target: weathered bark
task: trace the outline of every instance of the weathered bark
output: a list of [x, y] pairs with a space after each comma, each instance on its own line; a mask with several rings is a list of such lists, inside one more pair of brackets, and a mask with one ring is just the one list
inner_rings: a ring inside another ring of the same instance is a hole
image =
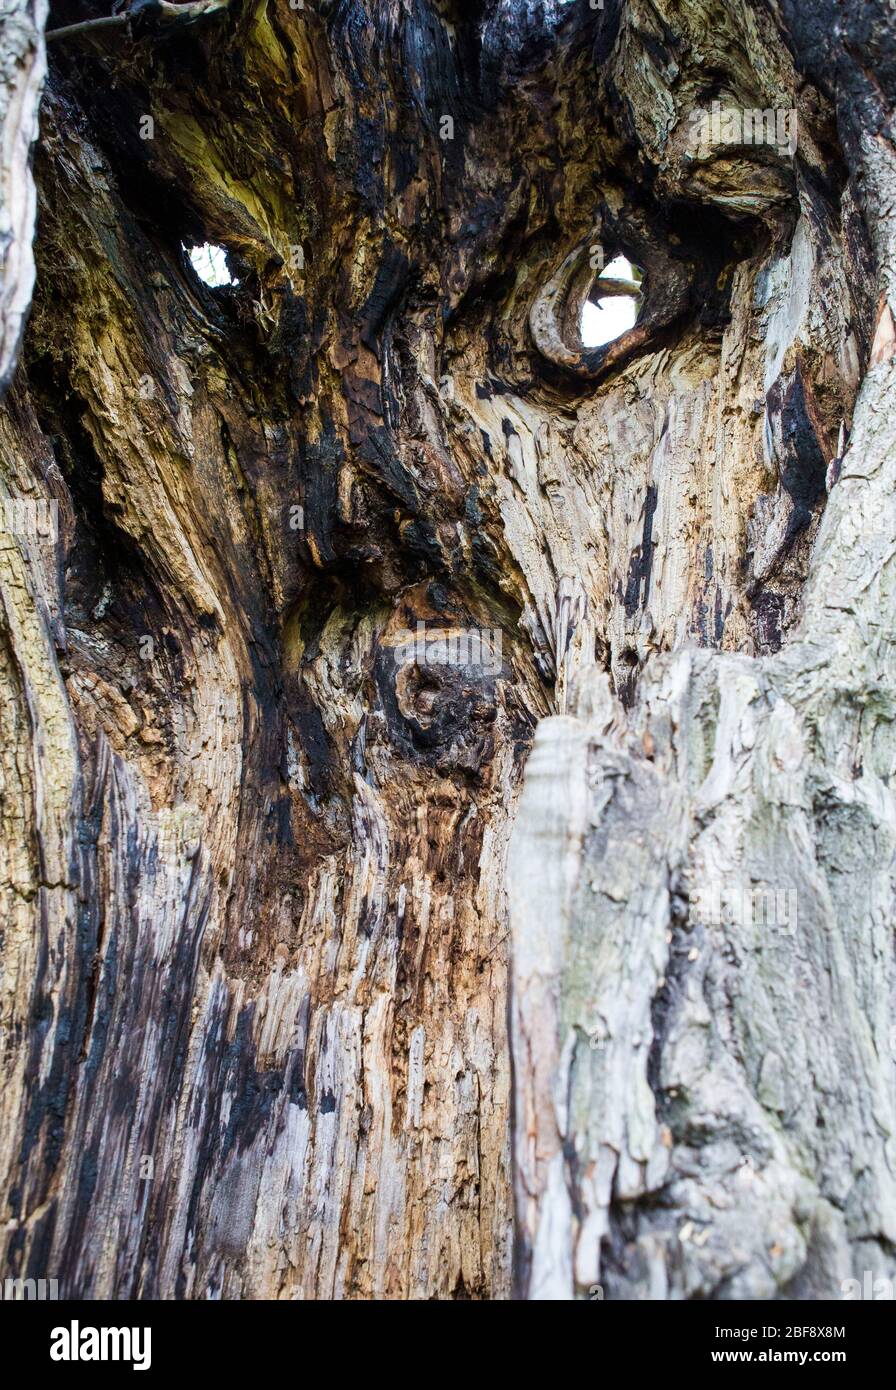
[[[889, 1268], [893, 1246], [892, 865], [890, 616], [893, 256], [890, 108], [893, 20], [886, 5], [849, 3], [801, 19], [791, 3], [730, 9], [712, 0], [548, 3], [351, 0], [293, 11], [284, 0], [232, 4], [185, 27], [143, 9], [127, 26], [57, 39], [41, 112], [37, 289], [19, 371], [0, 420], [0, 469], [7, 495], [58, 502], [59, 536], [0, 534], [3, 699], [0, 1182], [6, 1271], [60, 1279], [65, 1293], [89, 1297], [502, 1297], [510, 1294], [512, 1188], [517, 1216], [517, 1285], [524, 1294], [571, 1296], [601, 1282], [617, 1297], [819, 1292], [857, 1267]], [[786, 941], [685, 919], [685, 898], [721, 874], [799, 890], [798, 932]], [[605, 349], [582, 349], [575, 324], [595, 279], [594, 243], [644, 266], [644, 310], [635, 328]], [[692, 110], [723, 103], [798, 112], [798, 146], [693, 144]], [[472, 663], [414, 659], [406, 638], [416, 627], [487, 635]], [[180, 243], [225, 245], [237, 285], [202, 286]], [[99, 16], [86, 0], [65, 0], [54, 27]], [[524, 765], [540, 719], [510, 860], [506, 854]], [[824, 485], [843, 422], [853, 430], [844, 462]], [[28, 275], [2, 279], [12, 324]]]
[[[829, 73], [875, 253], [876, 335], [858, 358], [867, 363], [846, 455], [835, 463], [805, 585], [788, 593], [784, 611], [800, 615], [793, 640], [772, 654], [762, 625], [752, 655], [688, 651], [648, 661], [628, 714], [594, 669], [581, 679], [577, 716], [543, 721], [530, 760], [509, 869], [513, 932], [516, 1192], [520, 1225], [520, 1284], [529, 1297], [700, 1298], [841, 1298], [856, 1280], [896, 1274], [896, 1058], [894, 941], [896, 848], [893, 721], [896, 666], [892, 634], [896, 476], [893, 293], [896, 161], [888, 134], [892, 72], [854, 67], [869, 8], [848, 18]], [[794, 517], [823, 466], [825, 434], [811, 436], [812, 399], [837, 373], [810, 362], [824, 338], [838, 344], [841, 382], [854, 382], [844, 295], [824, 293], [843, 274], [845, 228], [829, 239], [824, 200], [808, 179], [800, 189], [801, 213], [787, 255], [761, 272], [774, 288], [764, 335], [742, 307], [744, 328], [759, 341], [767, 452], [781, 476], [776, 498], [754, 498], [751, 603], [767, 614], [780, 575], [793, 572]], [[720, 417], [748, 374], [736, 311], [721, 350]], [[752, 305], [767, 312], [762, 288]]]

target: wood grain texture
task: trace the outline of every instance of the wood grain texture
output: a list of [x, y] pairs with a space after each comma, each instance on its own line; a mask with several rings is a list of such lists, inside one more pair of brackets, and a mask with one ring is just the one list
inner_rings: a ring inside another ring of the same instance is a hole
[[[58, 535], [0, 532], [2, 743], [0, 1210], [5, 1271], [59, 1279], [66, 1295], [109, 1298], [508, 1298], [517, 1207], [517, 1290], [570, 1297], [602, 1279], [620, 1297], [723, 1292], [740, 1250], [743, 1202], [702, 1263], [662, 1264], [653, 1198], [690, 1144], [694, 1176], [664, 1190], [673, 1222], [725, 1181], [686, 1128], [717, 1073], [693, 1038], [735, 1026], [724, 979], [648, 1060], [669, 945], [671, 876], [711, 843], [698, 795], [718, 736], [726, 857], [751, 845], [769, 873], [834, 831], [822, 815], [807, 832], [767, 791], [758, 811], [745, 787], [785, 757], [834, 777], [838, 737], [874, 742], [857, 873], [886, 867], [886, 686], [814, 612], [848, 565], [868, 606], [886, 569], [883, 554], [843, 530], [851, 488], [885, 510], [889, 362], [879, 300], [893, 307], [889, 141], [878, 84], [844, 59], [840, 89], [821, 71], [814, 28], [789, 5], [480, 3], [234, 0], [199, 23], [59, 39], [52, 47], [35, 174], [39, 197], [37, 287], [19, 369], [0, 420], [3, 494], [57, 505]], [[845, 1161], [832, 1141], [779, 1138], [780, 1066], [757, 1080], [756, 1050], [726, 1083], [774, 1158], [769, 1206], [751, 1217], [743, 1290], [792, 1289], [808, 1259], [804, 1226], [847, 1201]], [[835, 944], [851, 1010], [810, 1087], [839, 1096], [851, 1076], [850, 1125], [889, 1124], [892, 1077], [855, 1086], [870, 1053], [843, 1052], [852, 1015], [888, 1019], [891, 963], [872, 973], [854, 931]], [[643, 317], [608, 349], [583, 349], [576, 319], [594, 283], [594, 244], [646, 269]], [[693, 112], [713, 102], [796, 113], [798, 147], [689, 143]], [[224, 246], [235, 283], [211, 289], [197, 277], [182, 246]], [[880, 1138], [869, 1139], [861, 1210], [877, 1215], [888, 1196]], [[681, 1133], [658, 1111], [655, 1065], [689, 1087]], [[758, 1275], [766, 1232], [795, 1227], [782, 1276]], [[744, 975], [743, 1011], [763, 1008], [787, 975]], [[794, 1038], [825, 1015], [818, 982], [790, 1017]], [[604, 1054], [586, 1041], [602, 1009], [620, 1042]], [[61, 0], [54, 26], [97, 16], [88, 0]], [[843, 423], [854, 431], [830, 496], [825, 481]], [[868, 8], [893, 43], [887, 7], [845, 5], [861, 28]], [[832, 1235], [840, 1268], [861, 1221]], [[533, 738], [512, 860], [507, 847]], [[879, 460], [866, 496], [851, 475]], [[840, 674], [845, 696], [820, 734]], [[823, 891], [808, 858], [800, 889]], [[880, 701], [878, 734], [859, 716]]]
[[[893, 374], [890, 332], [894, 243], [890, 213], [896, 164], [890, 142], [854, 129], [870, 114], [854, 104], [856, 87], [886, 120], [885, 81], [869, 92], [870, 75], [850, 68], [866, 14], [839, 49], [842, 139], [861, 151], [855, 181], [877, 256], [878, 321], [852, 424], [813, 543], [809, 573], [794, 601], [800, 616], [792, 639], [778, 650], [747, 654], [691, 650], [665, 654], [645, 664], [628, 712], [601, 671], [583, 673], [571, 715], [542, 721], [529, 762], [510, 860], [519, 1289], [527, 1298], [698, 1299], [841, 1299], [854, 1279], [893, 1278], [896, 1195], [896, 1050], [893, 943], [896, 806], [893, 795], [891, 594], [893, 583]], [[755, 513], [754, 594], [780, 567], [801, 499], [787, 483], [815, 451], [795, 422], [795, 407], [809, 419], [820, 378], [807, 373], [798, 339], [827, 312], [804, 208], [795, 230], [766, 333], [766, 433], [793, 508], [783, 536], [773, 520], [782, 495]]]

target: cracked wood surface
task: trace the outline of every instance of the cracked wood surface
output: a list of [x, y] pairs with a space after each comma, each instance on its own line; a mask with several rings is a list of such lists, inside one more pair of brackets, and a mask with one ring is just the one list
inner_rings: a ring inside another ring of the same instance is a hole
[[[834, 635], [815, 609], [851, 576], [868, 616], [888, 612], [885, 556], [844, 521], [853, 491], [889, 535], [886, 450], [893, 255], [887, 92], [893, 20], [885, 6], [850, 6], [837, 87], [824, 69], [826, 5], [811, 22], [794, 7], [637, 0], [606, 6], [377, 0], [312, 6], [233, 2], [196, 26], [54, 42], [41, 116], [37, 285], [19, 368], [0, 419], [3, 495], [58, 506], [58, 535], [0, 532], [2, 868], [0, 1174], [5, 1269], [87, 1297], [508, 1297], [516, 1200], [519, 1291], [568, 1297], [602, 1280], [616, 1297], [814, 1289], [870, 1247], [886, 1255], [892, 1059], [871, 1068], [891, 1006], [887, 912], [870, 938], [799, 905], [806, 959], [785, 948], [713, 938], [714, 990], [688, 997], [679, 907], [703, 861], [800, 874], [800, 892], [824, 896], [844, 806], [861, 803], [857, 877], [888, 868], [886, 677], [857, 644], [864, 622]], [[644, 310], [636, 328], [605, 350], [582, 350], [575, 330], [596, 243], [645, 267]], [[799, 150], [689, 143], [692, 112], [714, 101], [797, 113]], [[409, 660], [407, 636], [489, 634], [472, 665]], [[841, 1100], [848, 1083], [860, 1178], [831, 1135], [810, 1133], [823, 1094]], [[181, 247], [209, 242], [227, 249], [235, 284], [204, 287]], [[843, 1009], [816, 1078], [795, 1040], [825, 1017], [826, 991]], [[787, 1054], [758, 1061], [781, 991], [800, 987], [807, 1007], [786, 1013]], [[798, 764], [800, 796], [779, 811], [776, 758]], [[728, 1141], [757, 1171], [747, 1200], [726, 1169]], [[803, 802], [826, 777], [839, 780], [809, 829]], [[751, 1148], [709, 1123], [723, 1114], [760, 1132]], [[88, 0], [63, 0], [53, 26], [96, 17]], [[829, 498], [825, 482], [844, 420], [853, 432]], [[713, 1237], [703, 1216], [715, 1193], [733, 1200]], [[867, 782], [840, 764], [866, 741]], [[510, 870], [507, 844], [534, 736]], [[876, 82], [844, 54], [865, 46]], [[695, 1233], [669, 1254], [668, 1230]]]

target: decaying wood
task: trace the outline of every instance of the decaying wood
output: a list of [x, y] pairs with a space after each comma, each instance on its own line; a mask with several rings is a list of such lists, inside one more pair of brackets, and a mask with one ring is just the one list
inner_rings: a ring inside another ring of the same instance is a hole
[[[896, 246], [886, 226], [896, 181], [892, 147], [859, 134], [857, 179], [877, 253], [882, 301], [850, 438], [818, 531], [793, 640], [774, 653], [677, 652], [646, 663], [628, 715], [599, 670], [583, 673], [575, 716], [543, 721], [530, 759], [508, 873], [513, 931], [516, 1198], [520, 1229], [519, 1287], [533, 1298], [841, 1298], [851, 1287], [896, 1272], [896, 1031], [893, 1026], [896, 805], [892, 792], [894, 651], [888, 614], [893, 594], [894, 477], [891, 276]], [[765, 333], [765, 418], [803, 380], [799, 343], [823, 304], [822, 257], [808, 240], [805, 205], [792, 242], [776, 325]], [[842, 123], [848, 133], [857, 82], [841, 50]], [[794, 430], [771, 420], [771, 447], [786, 448]], [[766, 508], [760, 545], [782, 545]], [[791, 457], [803, 468], [814, 452], [797, 438]], [[797, 370], [783, 388], [777, 372], [790, 358]]]
[[[84, 1297], [485, 1297], [554, 1296], [831, 1296], [830, 1282], [892, 1264], [894, 1136], [891, 675], [893, 190], [890, 100], [895, 23], [885, 3], [722, 5], [715, 0], [550, 3], [234, 0], [196, 25], [141, 23], [54, 43], [41, 113], [37, 283], [19, 369], [0, 418], [0, 475], [9, 498], [55, 505], [59, 534], [16, 525], [0, 532], [2, 893], [0, 1163], [4, 1268]], [[637, 325], [606, 348], [583, 348], [577, 322], [603, 266], [620, 252], [645, 271]], [[798, 893], [795, 933], [699, 919], [688, 903], [721, 879]], [[731, 140], [693, 118], [711, 105], [791, 116], [796, 145]], [[16, 161], [2, 177], [27, 205], [27, 144], [42, 59], [22, 48]], [[28, 297], [28, 218], [16, 213], [18, 271], [6, 252], [2, 280], [10, 356]], [[235, 283], [214, 290], [196, 278], [183, 247], [223, 245]], [[63, 0], [54, 29], [101, 17], [87, 0]]]

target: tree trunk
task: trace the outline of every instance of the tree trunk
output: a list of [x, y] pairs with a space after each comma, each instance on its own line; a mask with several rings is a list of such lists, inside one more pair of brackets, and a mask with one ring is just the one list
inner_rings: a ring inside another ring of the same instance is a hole
[[[896, 1274], [895, 668], [896, 572], [896, 173], [892, 137], [896, 20], [884, 0], [753, 1], [621, 0], [367, 0], [230, 0], [230, 5], [131, 8], [127, 22], [57, 36], [39, 114], [37, 278], [29, 326], [0, 420], [2, 749], [0, 1207], [5, 1274], [59, 1279], [64, 1295], [91, 1298], [530, 1298], [833, 1297], [862, 1270]], [[32, 284], [30, 145], [43, 70], [42, 7], [19, 0], [3, 14], [1, 376], [10, 377]], [[644, 271], [638, 323], [606, 347], [584, 347], [578, 318], [603, 266], [620, 252]], [[232, 284], [204, 285], [183, 249], [209, 243], [227, 250]], [[52, 29], [109, 14], [91, 0], [57, 0]]]

